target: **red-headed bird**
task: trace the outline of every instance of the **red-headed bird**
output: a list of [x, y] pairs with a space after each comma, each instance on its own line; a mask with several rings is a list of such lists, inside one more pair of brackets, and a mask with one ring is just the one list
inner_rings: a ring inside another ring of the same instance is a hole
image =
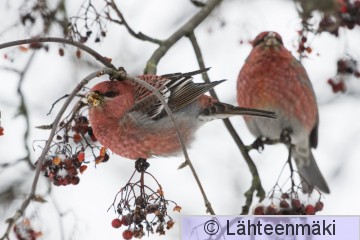
[[[141, 158], [146, 159], [152, 156], [169, 156], [181, 151], [181, 146], [172, 123], [160, 101], [154, 93], [144, 87], [129, 80], [122, 81], [106, 81], [99, 83], [93, 87], [87, 96], [89, 107], [89, 118], [94, 134], [101, 144], [115, 153], [123, 157], [135, 160]], [[246, 108], [242, 108], [219, 102], [215, 99], [203, 94], [224, 81], [217, 81], [209, 83], [194, 83], [192, 76], [205, 70], [201, 70], [193, 72], [169, 74], [161, 76], [151, 75], [143, 75], [138, 77], [160, 91], [172, 112], [186, 145], [190, 143], [196, 130], [205, 122], [219, 118], [225, 118], [235, 115], [247, 115], [274, 118], [273, 112]]]
[[275, 32], [261, 32], [252, 43], [253, 48], [245, 63], [240, 71], [237, 82], [237, 98], [239, 106], [251, 108], [257, 108], [276, 112], [277, 118], [275, 119], [255, 118], [251, 116], [243, 116], [251, 133], [257, 137], [263, 137], [271, 139], [279, 139], [284, 130], [291, 130], [290, 134], [292, 142], [295, 146], [292, 152], [292, 156], [294, 159], [301, 177], [305, 180], [302, 185], [304, 192], [310, 192], [313, 186], [326, 193], [330, 191], [328, 186], [317, 165], [310, 148], [316, 148], [318, 143], [318, 135], [319, 117], [316, 99], [312, 86], [306, 71], [299, 61], [295, 59], [292, 55], [283, 45], [281, 36]]

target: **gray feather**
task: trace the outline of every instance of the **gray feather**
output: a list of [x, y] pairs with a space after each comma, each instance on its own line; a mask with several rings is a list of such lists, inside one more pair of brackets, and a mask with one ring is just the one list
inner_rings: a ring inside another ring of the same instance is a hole
[[[293, 155], [294, 158], [300, 175], [305, 181], [303, 181], [302, 186], [304, 192], [311, 192], [313, 187], [317, 187], [320, 190], [325, 193], [330, 193], [329, 187], [328, 186], [323, 176], [320, 171], [319, 167], [318, 167], [313, 155], [310, 150], [310, 152], [309, 159], [301, 159], [302, 157], [294, 152]], [[306, 162], [309, 164], [304, 164]]]
[[276, 118], [276, 116], [274, 112], [269, 111], [250, 108], [238, 107], [232, 105], [219, 102], [215, 102], [211, 107], [204, 109], [204, 110], [200, 116], [201, 120], [205, 121], [209, 121], [215, 119], [223, 118], [227, 118], [236, 115], [246, 115], [262, 117], [271, 118]]

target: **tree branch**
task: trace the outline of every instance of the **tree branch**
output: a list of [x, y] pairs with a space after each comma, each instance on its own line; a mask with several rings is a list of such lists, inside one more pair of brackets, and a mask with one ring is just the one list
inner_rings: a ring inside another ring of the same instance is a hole
[[123, 15], [119, 9], [114, 1], [115, 0], [112, 0], [107, 2], [116, 13], [118, 17], [121, 20], [117, 21], [113, 20], [109, 15], [108, 17], [110, 20], [111, 21], [115, 22], [121, 25], [124, 25], [125, 27], [132, 36], [138, 39], [145, 41], [147, 41], [160, 45], [164, 42], [163, 41], [153, 38], [150, 37], [146, 35], [141, 32], [136, 33], [128, 24]]
[[35, 167], [31, 161], [30, 156], [30, 149], [28, 145], [28, 139], [30, 131], [30, 123], [29, 118], [28, 111], [24, 95], [22, 91], [22, 85], [25, 78], [25, 76], [36, 54], [34, 51], [28, 60], [25, 67], [24, 68], [19, 74], [20, 77], [17, 89], [18, 94], [20, 98], [20, 103], [18, 113], [19, 115], [23, 115], [25, 119], [26, 127], [24, 135], [24, 145], [26, 152], [26, 156], [22, 159], [27, 161], [31, 169], [35, 169]]
[[164, 41], [162, 43], [159, 47], [153, 54], [148, 61], [145, 69], [143, 73], [156, 74], [156, 69], [158, 64], [160, 60], [167, 52], [178, 40], [187, 35], [191, 33], [199, 24], [203, 22], [214, 9], [216, 7], [223, 1], [221, 0], [209, 0], [205, 6], [195, 15], [187, 22], [167, 39]]
[[[238, 147], [246, 162], [252, 175], [252, 183], [250, 189], [244, 194], [246, 198], [246, 202], [241, 214], [248, 214], [250, 206], [251, 206], [254, 192], [257, 191], [257, 195], [261, 202], [265, 197], [265, 192], [262, 186], [260, 178], [255, 164], [249, 155], [248, 150], [235, 130], [229, 119], [222, 119], [228, 131], [232, 137]], [[206, 69], [205, 64], [202, 55], [201, 50], [194, 33], [192, 31], [188, 36], [190, 40], [194, 50], [200, 69]], [[205, 82], [210, 82], [207, 72], [203, 72], [202, 74]], [[217, 95], [213, 89], [209, 91], [212, 97], [218, 99]]]
[[21, 40], [13, 41], [0, 44], [0, 49], [26, 44], [38, 42], [52, 42], [61, 43], [74, 46], [86, 52], [92, 56], [106, 67], [116, 69], [114, 65], [110, 63], [109, 59], [101, 55], [92, 49], [83, 44], [82, 43], [66, 39], [54, 37], [45, 37], [41, 38], [23, 39]]

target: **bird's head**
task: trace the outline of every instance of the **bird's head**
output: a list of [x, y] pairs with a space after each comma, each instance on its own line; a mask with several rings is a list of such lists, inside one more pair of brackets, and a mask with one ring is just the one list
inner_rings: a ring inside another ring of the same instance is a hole
[[90, 90], [86, 96], [87, 102], [90, 108], [90, 111], [99, 110], [106, 114], [119, 117], [122, 114], [127, 110], [133, 105], [134, 101], [132, 86], [129, 82], [113, 81], [104, 81], [97, 84]]
[[260, 46], [264, 48], [279, 48], [284, 45], [283, 44], [281, 36], [276, 32], [268, 31], [264, 32], [263, 32], [258, 35], [257, 36], [252, 43], [252, 44], [254, 48], [258, 46]]

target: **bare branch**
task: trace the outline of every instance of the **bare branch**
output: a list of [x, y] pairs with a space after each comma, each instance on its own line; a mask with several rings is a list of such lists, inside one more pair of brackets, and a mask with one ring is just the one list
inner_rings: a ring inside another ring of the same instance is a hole
[[1, 44], [0, 45], [0, 49], [26, 44], [37, 42], [53, 42], [71, 45], [77, 47], [82, 50], [86, 52], [92, 56], [106, 67], [116, 69], [114, 65], [110, 63], [109, 59], [101, 55], [92, 49], [83, 44], [79, 42], [74, 41], [62, 38], [52, 37], [45, 37], [43, 38], [36, 38], [19, 40], [8, 42]]
[[24, 146], [26, 151], [26, 155], [23, 159], [27, 161], [31, 169], [35, 169], [35, 167], [32, 162], [30, 158], [30, 149], [28, 145], [28, 139], [30, 131], [30, 122], [28, 112], [28, 110], [23, 92], [22, 91], [22, 85], [25, 78], [25, 76], [35, 56], [36, 52], [33, 52], [29, 59], [28, 60], [25, 67], [24, 68], [19, 74], [20, 76], [18, 85], [17, 90], [20, 100], [20, 104], [18, 108], [18, 113], [19, 115], [23, 115], [25, 119], [26, 127], [24, 135]]
[[156, 69], [158, 64], [160, 60], [167, 52], [178, 40], [194, 31], [197, 26], [205, 20], [214, 9], [216, 7], [223, 1], [221, 0], [209, 0], [203, 8], [187, 22], [167, 39], [165, 40], [153, 54], [148, 61], [146, 67], [144, 71], [145, 73], [156, 74]]
[[111, 21], [115, 22], [121, 25], [124, 25], [130, 34], [134, 37], [141, 40], [147, 41], [160, 45], [164, 42], [163, 41], [153, 38], [150, 37], [146, 35], [141, 32], [136, 33], [128, 24], [123, 15], [119, 9], [114, 1], [115, 0], [112, 0], [107, 3], [113, 8], [113, 9], [116, 13], [119, 19], [120, 19], [119, 21], [115, 20], [113, 20], [109, 15], [108, 17], [110, 20]]
[[[262, 186], [260, 178], [255, 164], [249, 155], [248, 150], [235, 130], [229, 119], [222, 119], [228, 131], [234, 140], [245, 160], [247, 164], [252, 175], [252, 183], [250, 189], [244, 194], [246, 198], [246, 203], [243, 207], [242, 214], [248, 214], [250, 206], [251, 206], [253, 198], [253, 193], [257, 190], [257, 195], [261, 202], [265, 197], [265, 192]], [[205, 64], [202, 55], [200, 47], [195, 36], [192, 31], [188, 36], [190, 40], [194, 50], [200, 69], [206, 69]], [[207, 72], [203, 72], [203, 78], [205, 82], [210, 82]], [[213, 89], [209, 91], [212, 97], [218, 99], [217, 95]]]

